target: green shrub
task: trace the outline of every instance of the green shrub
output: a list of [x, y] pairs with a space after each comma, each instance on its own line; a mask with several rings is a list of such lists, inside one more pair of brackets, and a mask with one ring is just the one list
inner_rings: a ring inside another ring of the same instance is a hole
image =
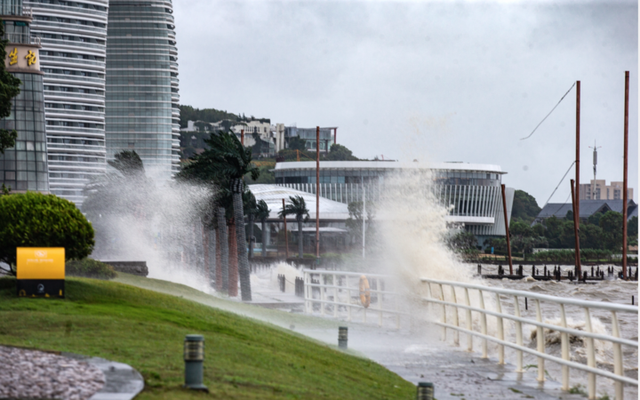
[[106, 280], [115, 278], [117, 274], [112, 266], [90, 258], [83, 258], [85, 259], [67, 261], [65, 266], [66, 271], [66, 275], [99, 279], [104, 279]]
[[47, 195], [35, 192], [28, 192], [23, 194], [15, 194], [0, 196], [0, 260], [10, 265], [16, 265], [16, 247], [64, 247], [66, 260], [86, 258], [92, 252], [94, 245], [94, 230], [92, 226], [72, 202], [53, 195]]

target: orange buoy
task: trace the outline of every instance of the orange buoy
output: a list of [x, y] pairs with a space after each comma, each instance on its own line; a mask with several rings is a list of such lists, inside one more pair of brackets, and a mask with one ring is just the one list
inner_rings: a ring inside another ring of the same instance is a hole
[[370, 307], [369, 306], [371, 301], [371, 297], [370, 288], [368, 280], [364, 274], [360, 277], [359, 286], [360, 298], [362, 305], [366, 308]]

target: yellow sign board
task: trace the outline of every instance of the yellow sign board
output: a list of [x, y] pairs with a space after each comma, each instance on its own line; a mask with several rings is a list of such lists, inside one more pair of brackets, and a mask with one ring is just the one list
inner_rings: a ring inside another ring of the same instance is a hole
[[36, 279], [40, 280], [45, 279], [65, 280], [65, 248], [17, 248], [17, 279], [28, 279], [32, 280]]

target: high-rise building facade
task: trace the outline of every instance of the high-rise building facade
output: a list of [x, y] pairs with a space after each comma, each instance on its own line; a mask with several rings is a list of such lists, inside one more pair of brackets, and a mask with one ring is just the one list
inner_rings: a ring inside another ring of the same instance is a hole
[[107, 158], [111, 159], [118, 152], [124, 150], [135, 150], [141, 158], [148, 175], [159, 181], [168, 180], [179, 168], [179, 113], [177, 49], [172, 4], [170, 0], [147, 0], [143, 2], [128, 0], [111, 0], [109, 4], [106, 97], [106, 132]]
[[49, 186], [47, 172], [47, 146], [45, 132], [45, 121], [43, 87], [43, 76], [40, 66], [39, 41], [37, 37], [31, 37], [30, 30], [32, 19], [29, 13], [23, 13], [22, 0], [13, 0], [0, 3], [0, 13], [5, 32], [3, 39], [9, 40], [6, 48], [7, 56], [4, 61], [6, 69], [21, 81], [20, 94], [12, 100], [12, 108], [10, 117], [0, 120], [0, 129], [16, 130], [18, 135], [14, 147], [5, 150], [4, 155], [0, 154], [0, 183], [14, 192], [37, 191], [49, 193]]
[[44, 73], [44, 92], [50, 192], [75, 202], [79, 207], [83, 200], [82, 189], [91, 178], [104, 174], [106, 166], [105, 129], [105, 70], [108, 0], [25, 0], [24, 5], [30, 8], [33, 17], [32, 32], [42, 39], [41, 69]]

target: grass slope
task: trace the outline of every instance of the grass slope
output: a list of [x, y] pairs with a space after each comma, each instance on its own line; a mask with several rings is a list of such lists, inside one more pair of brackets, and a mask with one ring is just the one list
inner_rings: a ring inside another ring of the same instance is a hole
[[[415, 387], [374, 362], [349, 355], [274, 327], [187, 300], [118, 283], [79, 278], [66, 280], [67, 299], [61, 300], [16, 298], [15, 293], [15, 279], [3, 277], [0, 281], [0, 344], [70, 352], [101, 357], [131, 365], [144, 375], [146, 387], [138, 399], [181, 399], [204, 398], [245, 399], [298, 398], [303, 399], [406, 399], [415, 396]], [[204, 334], [206, 343], [204, 381], [212, 393], [206, 394], [182, 389], [183, 373], [182, 345], [185, 334]]]

